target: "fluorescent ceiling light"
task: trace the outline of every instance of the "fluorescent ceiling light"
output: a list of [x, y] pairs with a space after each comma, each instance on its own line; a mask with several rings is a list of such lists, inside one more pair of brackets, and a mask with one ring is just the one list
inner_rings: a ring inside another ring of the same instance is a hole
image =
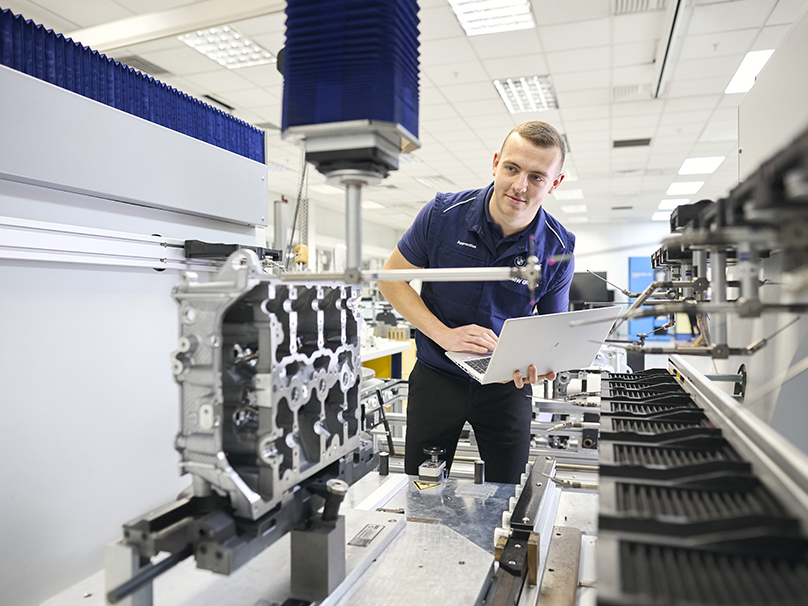
[[671, 196], [682, 195], [690, 195], [698, 192], [704, 184], [703, 180], [694, 182], [680, 182], [672, 183], [665, 194]]
[[533, 28], [534, 24], [528, 0], [448, 0], [467, 36], [486, 34]]
[[544, 111], [558, 108], [556, 96], [549, 76], [532, 76], [503, 80], [494, 80], [493, 83], [511, 114]]
[[724, 92], [726, 94], [745, 93], [751, 89], [755, 82], [757, 76], [771, 56], [775, 50], [772, 49], [768, 50], [752, 51], [747, 53], [739, 67]]
[[724, 160], [726, 156], [717, 156], [715, 157], [701, 157], [687, 158], [683, 163], [678, 172], [679, 175], [702, 174], [709, 174], [714, 173]]
[[384, 205], [378, 203], [374, 201], [368, 200], [363, 200], [361, 204], [363, 210], [372, 210], [384, 208]]
[[218, 27], [207, 28], [181, 35], [178, 39], [226, 68], [232, 69], [272, 63], [277, 60], [273, 54], [253, 42], [235, 27], [228, 25]]
[[666, 199], [661, 201], [658, 207], [659, 210], [672, 210], [682, 205], [688, 204], [690, 201], [690, 199], [685, 198], [681, 199]]
[[414, 155], [411, 153], [403, 153], [399, 155], [399, 164], [403, 164], [422, 163], [422, 161], [419, 157]]
[[560, 207], [563, 212], [570, 214], [584, 213], [588, 210], [585, 204], [581, 204], [579, 205], [568, 205]]
[[580, 215], [576, 216], [565, 218], [565, 223], [589, 223], [589, 217], [584, 215]]
[[583, 189], [562, 189], [556, 191], [552, 193], [556, 200], [562, 201], [577, 200], [584, 198]]
[[670, 221], [671, 212], [667, 211], [662, 212], [655, 212], [652, 216], [653, 221]]

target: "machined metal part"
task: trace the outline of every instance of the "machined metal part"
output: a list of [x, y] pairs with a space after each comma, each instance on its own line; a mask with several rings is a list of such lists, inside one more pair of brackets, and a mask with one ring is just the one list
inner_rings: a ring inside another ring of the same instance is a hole
[[361, 381], [357, 307], [358, 289], [342, 284], [281, 284], [275, 277], [262, 273], [259, 261], [252, 251], [242, 250], [231, 255], [213, 282], [199, 282], [194, 274], [186, 274], [172, 292], [179, 305], [180, 336], [177, 350], [172, 355], [172, 367], [181, 392], [181, 428], [176, 440], [181, 472], [194, 475], [196, 496], [208, 486], [220, 494], [227, 495], [236, 516], [256, 520], [284, 501], [298, 484], [360, 447], [358, 394]]
[[577, 600], [582, 534], [579, 529], [565, 526], [555, 526], [553, 530], [553, 535], [542, 580], [541, 588], [537, 606], [575, 606]]

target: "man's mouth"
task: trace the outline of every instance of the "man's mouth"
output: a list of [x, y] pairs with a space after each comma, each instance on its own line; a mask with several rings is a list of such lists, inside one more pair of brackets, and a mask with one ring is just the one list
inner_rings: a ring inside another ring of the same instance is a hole
[[506, 195], [512, 202], [521, 204], [525, 204], [526, 200], [510, 195]]

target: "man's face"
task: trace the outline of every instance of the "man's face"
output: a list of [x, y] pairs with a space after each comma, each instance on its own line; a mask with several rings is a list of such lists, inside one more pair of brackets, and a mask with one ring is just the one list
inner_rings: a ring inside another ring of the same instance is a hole
[[557, 147], [547, 148], [537, 147], [514, 132], [506, 141], [501, 151], [495, 154], [493, 162], [494, 189], [489, 207], [493, 219], [503, 230], [504, 236], [522, 230], [530, 224], [538, 211], [546, 195], [554, 191], [560, 184], [564, 177], [560, 172], [561, 166], [561, 152]]

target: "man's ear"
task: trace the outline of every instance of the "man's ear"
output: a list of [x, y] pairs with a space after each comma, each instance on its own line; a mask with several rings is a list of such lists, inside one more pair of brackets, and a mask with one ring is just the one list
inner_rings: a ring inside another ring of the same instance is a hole
[[551, 187], [547, 193], [551, 193], [557, 189], [565, 177], [565, 173], [559, 173], [559, 174], [553, 182]]
[[492, 176], [496, 176], [496, 173], [497, 167], [499, 163], [499, 152], [495, 152], [493, 160]]

